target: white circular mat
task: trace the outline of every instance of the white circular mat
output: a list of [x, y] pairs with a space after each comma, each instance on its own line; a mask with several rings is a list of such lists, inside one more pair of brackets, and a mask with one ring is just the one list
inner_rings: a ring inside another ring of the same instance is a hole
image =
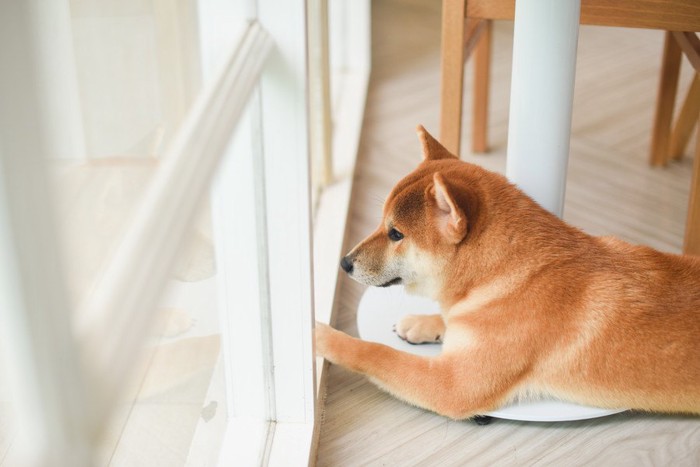
[[[428, 356], [440, 355], [441, 344], [432, 344], [412, 345], [399, 338], [391, 329], [404, 316], [410, 314], [439, 314], [439, 304], [428, 299], [407, 294], [402, 286], [394, 286], [385, 288], [370, 287], [365, 291], [358, 307], [357, 320], [359, 334], [362, 339], [384, 344], [406, 352]], [[612, 410], [584, 406], [552, 400], [543, 400], [539, 401], [515, 403], [484, 415], [513, 420], [546, 422], [579, 420], [606, 416], [624, 411], [624, 409]]]

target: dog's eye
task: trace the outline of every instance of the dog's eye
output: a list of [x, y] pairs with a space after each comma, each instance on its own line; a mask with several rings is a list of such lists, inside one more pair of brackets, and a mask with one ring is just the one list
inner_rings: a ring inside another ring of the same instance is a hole
[[388, 237], [393, 241], [395, 242], [400, 240], [404, 238], [403, 234], [394, 228], [391, 228], [388, 233]]

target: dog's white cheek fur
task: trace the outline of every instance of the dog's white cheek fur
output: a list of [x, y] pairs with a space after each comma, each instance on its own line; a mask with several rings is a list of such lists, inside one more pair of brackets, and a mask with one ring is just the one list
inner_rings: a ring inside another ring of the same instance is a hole
[[442, 286], [441, 273], [444, 268], [444, 259], [435, 256], [423, 250], [412, 244], [408, 244], [406, 250], [404, 261], [403, 281], [407, 292], [414, 294], [436, 299], [439, 292]]

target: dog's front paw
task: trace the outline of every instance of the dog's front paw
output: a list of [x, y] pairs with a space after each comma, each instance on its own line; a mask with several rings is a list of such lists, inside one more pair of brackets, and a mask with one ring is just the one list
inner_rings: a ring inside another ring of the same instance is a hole
[[314, 330], [315, 346], [315, 352], [317, 356], [325, 358], [330, 361], [334, 361], [334, 358], [337, 346], [338, 336], [343, 334], [342, 333], [323, 323], [316, 322]]
[[441, 343], [444, 335], [445, 327], [444, 322], [441, 315], [406, 315], [395, 327], [395, 331], [400, 338], [412, 344], [435, 343]]

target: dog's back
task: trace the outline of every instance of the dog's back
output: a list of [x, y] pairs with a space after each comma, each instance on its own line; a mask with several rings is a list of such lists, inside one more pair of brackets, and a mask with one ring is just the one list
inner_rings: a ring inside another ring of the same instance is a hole
[[[531, 320], [531, 345], [539, 347], [531, 376], [522, 381], [525, 388], [604, 407], [633, 407], [644, 410], [700, 413], [700, 258], [659, 252], [646, 246], [633, 245], [613, 237], [592, 237], [568, 225], [536, 205], [523, 193], [501, 176], [471, 166], [460, 173], [473, 179], [474, 170], [489, 193], [481, 207], [500, 219], [490, 219], [492, 226], [484, 230], [484, 242], [490, 250], [498, 250], [507, 257], [508, 269], [517, 272], [519, 264], [532, 264], [533, 272], [522, 289], [512, 295], [512, 321]], [[523, 339], [527, 328], [520, 324], [513, 327], [513, 343]], [[523, 318], [522, 308], [528, 308], [529, 318]], [[504, 303], [502, 311], [511, 308]], [[507, 320], [501, 317], [503, 327]]]

